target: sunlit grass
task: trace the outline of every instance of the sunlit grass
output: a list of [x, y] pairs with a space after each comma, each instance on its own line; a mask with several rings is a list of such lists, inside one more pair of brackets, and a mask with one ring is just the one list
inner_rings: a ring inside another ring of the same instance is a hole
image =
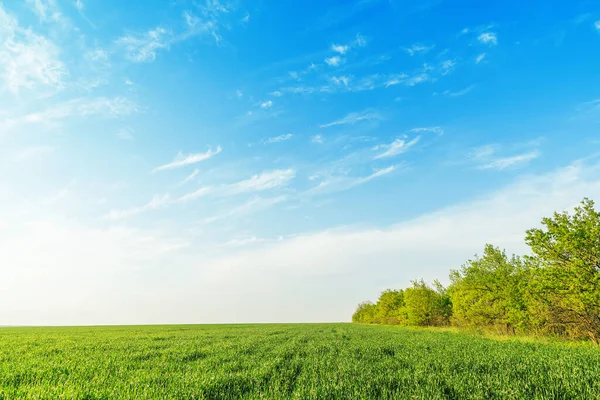
[[0, 328], [0, 399], [231, 399], [235, 398], [370, 399], [591, 399], [600, 398], [600, 350], [593, 346], [571, 346], [559, 343], [542, 343], [534, 341], [501, 341], [453, 332], [393, 327], [339, 324], [292, 325], [150, 326], [120, 327], [38, 328]]

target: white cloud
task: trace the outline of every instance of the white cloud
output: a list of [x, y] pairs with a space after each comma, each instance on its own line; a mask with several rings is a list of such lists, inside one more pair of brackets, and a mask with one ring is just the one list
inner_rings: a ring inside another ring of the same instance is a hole
[[494, 46], [497, 45], [497, 37], [496, 33], [490, 32], [483, 32], [485, 33], [481, 33], [478, 37], [478, 39], [481, 43], [486, 44], [490, 46]]
[[325, 59], [325, 63], [330, 66], [335, 67], [340, 66], [343, 61], [343, 59], [338, 56], [332, 56], [334, 57], [327, 58]]
[[[258, 240], [238, 251], [228, 247], [218, 254], [206, 255], [206, 247], [160, 231], [145, 231], [122, 227], [105, 229], [77, 224], [75, 219], [65, 220], [48, 216], [36, 221], [27, 221], [20, 217], [4, 218], [0, 226], [0, 301], [3, 305], [3, 323], [9, 325], [47, 325], [272, 322], [317, 322], [348, 321], [359, 301], [374, 300], [382, 289], [407, 287], [411, 280], [423, 278], [429, 281], [438, 278], [447, 284], [449, 268], [458, 268], [489, 242], [516, 253], [528, 252], [524, 240], [525, 230], [538, 225], [542, 217], [551, 216], [554, 211], [571, 210], [584, 196], [600, 199], [600, 166], [577, 163], [540, 175], [529, 175], [486, 195], [434, 210], [412, 219], [391, 221], [387, 225], [351, 228], [326, 229], [266, 242]], [[269, 201], [256, 200], [243, 208], [238, 208], [234, 217], [282, 203], [285, 197]], [[198, 307], [198, 304], [219, 304], [219, 307]]]
[[63, 88], [65, 78], [68, 74], [66, 67], [59, 58], [60, 50], [53, 42], [42, 36], [37, 35], [29, 29], [24, 29], [19, 26], [16, 18], [5, 11], [0, 3], [0, 79], [8, 90], [15, 94], [19, 93], [23, 89], [33, 90], [39, 88], [57, 90]]
[[594, 26], [596, 30], [600, 32], [600, 20], [596, 21], [595, 20]]
[[409, 78], [409, 79], [405, 81], [408, 86], [415, 86], [418, 84], [426, 82], [431, 80], [431, 78], [429, 74], [425, 73], [421, 73], [413, 76]]
[[280, 97], [284, 94], [280, 91], [274, 91], [269, 94], [276, 97]]
[[85, 6], [82, 0], [75, 0], [73, 4], [77, 9], [77, 10], [81, 12], [84, 8]]
[[200, 172], [199, 169], [196, 169], [189, 175], [180, 182], [180, 185], [183, 185], [193, 180], [199, 173]]
[[485, 164], [484, 164], [479, 168], [483, 169], [487, 169], [502, 170], [506, 169], [510, 167], [520, 166], [526, 164], [535, 159], [539, 157], [540, 152], [536, 150], [512, 156], [504, 157], [497, 158]]
[[52, 21], [57, 22], [61, 21], [63, 17], [55, 1], [56, 0], [27, 0], [27, 3], [41, 21], [46, 22]]
[[352, 77], [347, 76], [343, 76], [335, 77], [335, 76], [330, 79], [337, 85], [343, 85], [347, 87], [350, 82], [351, 78]]
[[107, 63], [109, 58], [107, 51], [102, 48], [99, 47], [94, 49], [90, 50], [85, 53], [85, 58], [92, 61], [98, 61], [102, 62]]
[[475, 64], [479, 64], [482, 60], [483, 61], [486, 55], [486, 53], [483, 53], [479, 54], [476, 58], [475, 62], [477, 63]]
[[112, 98], [97, 97], [99, 98], [80, 98], [57, 104], [45, 110], [0, 120], [0, 130], [4, 130], [9, 131], [19, 126], [29, 124], [39, 124], [54, 125], [66, 119], [73, 118], [83, 118], [92, 116], [121, 117], [133, 114], [139, 111], [137, 104], [128, 99], [119, 97]]
[[420, 139], [420, 135], [407, 142], [407, 141], [403, 139], [396, 139], [391, 143], [387, 145], [380, 145], [375, 148], [378, 149], [384, 149], [385, 151], [375, 156], [374, 159], [379, 159], [393, 157], [397, 155], [401, 154], [407, 151], [416, 144], [417, 144]]
[[293, 169], [287, 169], [283, 170], [277, 170], [265, 172], [255, 175], [250, 178], [231, 185], [228, 190], [234, 193], [260, 191], [271, 189], [287, 185], [290, 181], [294, 179], [296, 175], [296, 171]]
[[126, 57], [133, 62], [150, 62], [155, 60], [157, 51], [161, 49], [168, 49], [171, 40], [172, 34], [169, 30], [161, 27], [157, 27], [142, 35], [128, 35], [117, 39], [116, 43], [127, 51]]
[[333, 176], [329, 176], [323, 180], [322, 180], [315, 186], [302, 193], [301, 196], [307, 198], [348, 190], [367, 183], [375, 179], [386, 175], [398, 169], [398, 166], [393, 165], [385, 168], [376, 170], [367, 176], [347, 176], [343, 175]]
[[144, 213], [148, 211], [155, 210], [163, 207], [170, 203], [170, 194], [165, 194], [163, 195], [157, 195], [152, 198], [148, 203], [142, 206], [132, 208], [123, 210], [113, 210], [106, 214], [105, 218], [109, 220], [117, 220], [126, 218], [130, 217]]
[[170, 163], [157, 167], [152, 171], [155, 172], [177, 168], [195, 164], [208, 159], [218, 154], [223, 150], [219, 145], [214, 151], [210, 149], [203, 153], [190, 154], [185, 156], [181, 153]]
[[249, 22], [250, 18], [250, 14], [248, 13], [242, 18], [242, 22], [247, 23]]
[[346, 45], [342, 45], [332, 44], [331, 49], [331, 50], [340, 54], [343, 55], [349, 51], [350, 50], [350, 46]]
[[264, 211], [273, 207], [274, 206], [287, 200], [287, 196], [277, 196], [270, 198], [254, 197], [249, 200], [240, 206], [233, 208], [226, 212], [205, 219], [204, 222], [208, 224], [221, 220], [234, 217], [239, 218], [251, 214], [253, 214]]
[[198, 199], [207, 195], [212, 192], [212, 189], [208, 187], [202, 187], [191, 193], [184, 195], [177, 199], [178, 202], [185, 202]]
[[293, 136], [293, 134], [289, 133], [288, 134], [284, 134], [274, 137], [272, 137], [264, 141], [265, 144], [271, 144], [280, 142], [288, 140], [292, 138]]
[[[474, 89], [475, 85], [471, 85], [463, 89], [456, 91], [445, 90], [445, 91], [441, 93], [441, 95], [449, 97], [459, 97], [467, 94], [470, 92]], [[437, 91], [436, 93], [435, 91], [434, 95], [438, 95]]]
[[355, 112], [351, 113], [340, 119], [332, 122], [320, 125], [320, 128], [324, 128], [339, 125], [350, 124], [354, 124], [361, 121], [378, 120], [382, 119], [380, 115], [372, 111], [367, 110], [360, 112]]
[[367, 43], [366, 39], [361, 34], [357, 34], [356, 37], [355, 41], [353, 43], [354, 46], [361, 47], [365, 47]]
[[311, 142], [317, 144], [322, 144], [324, 143], [324, 139], [322, 135], [315, 135], [311, 138]]
[[12, 159], [16, 162], [26, 162], [43, 156], [52, 153], [56, 150], [55, 147], [49, 146], [33, 146], [35, 147], [30, 147], [23, 150], [13, 155]]
[[405, 51], [411, 56], [413, 56], [418, 53], [426, 53], [435, 47], [434, 45], [427, 46], [420, 44], [414, 44], [409, 48], [405, 48]]
[[522, 166], [539, 157], [541, 153], [536, 149], [515, 155], [507, 156], [498, 156], [497, 154], [500, 146], [496, 145], [484, 145], [473, 150], [469, 155], [470, 159], [476, 163], [478, 169], [486, 169], [502, 171], [509, 168]]
[[414, 128], [409, 131], [412, 132], [417, 133], [424, 132], [430, 132], [434, 133], [438, 135], [443, 135], [444, 131], [441, 127], [437, 126], [434, 126], [430, 127], [424, 127]]
[[456, 64], [456, 62], [452, 60], [447, 60], [441, 63], [441, 65], [442, 75], [446, 75], [454, 71]]
[[273, 106], [273, 102], [270, 100], [263, 102], [260, 105], [261, 108], [263, 109], [267, 109], [272, 107]]

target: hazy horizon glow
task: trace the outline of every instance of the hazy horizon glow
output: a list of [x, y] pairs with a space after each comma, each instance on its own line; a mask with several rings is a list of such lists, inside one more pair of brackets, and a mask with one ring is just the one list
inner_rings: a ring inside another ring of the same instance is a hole
[[582, 0], [553, 6], [511, 1], [465, 5], [454, 1], [358, 0], [335, 6], [315, 1], [297, 3], [231, 0], [120, 2], [113, 0], [0, 0], [0, 325], [52, 325], [349, 321], [355, 306], [389, 287], [402, 287], [419, 278], [447, 282], [448, 272], [481, 251], [487, 241], [516, 253], [526, 252], [523, 233], [553, 211], [573, 208], [584, 196], [600, 201], [600, 60], [594, 55], [600, 44], [600, 7]]

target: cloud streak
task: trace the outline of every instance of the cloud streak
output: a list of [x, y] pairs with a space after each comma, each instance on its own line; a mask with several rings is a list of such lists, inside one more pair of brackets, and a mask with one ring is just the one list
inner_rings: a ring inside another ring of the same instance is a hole
[[171, 31], [161, 27], [157, 27], [141, 35], [128, 35], [117, 39], [116, 44], [122, 47], [126, 52], [126, 57], [131, 61], [140, 63], [147, 62], [151, 62], [155, 60], [159, 49], [168, 49], [172, 38], [172, 34]]
[[541, 155], [540, 151], [536, 149], [522, 153], [509, 156], [497, 156], [498, 145], [485, 145], [477, 148], [469, 154], [469, 158], [473, 161], [478, 164], [477, 169], [502, 171], [506, 169], [519, 167], [526, 165]]
[[293, 138], [293, 134], [289, 133], [288, 134], [284, 134], [266, 139], [264, 142], [264, 144], [272, 144], [281, 142], [289, 140], [292, 138]]
[[420, 136], [417, 136], [409, 141], [404, 140], [406, 139], [396, 139], [391, 143], [387, 145], [381, 145], [376, 147], [375, 149], [381, 149], [385, 150], [385, 151], [375, 156], [374, 160], [393, 157], [406, 152], [412, 147], [418, 143], [420, 139]]
[[114, 221], [127, 218], [141, 214], [149, 211], [158, 209], [164, 207], [170, 203], [170, 198], [171, 198], [169, 194], [162, 195], [156, 195], [146, 204], [142, 206], [132, 208], [123, 210], [113, 210], [105, 215], [105, 219], [112, 220]]
[[319, 125], [320, 128], [326, 128], [339, 125], [343, 125], [350, 124], [352, 125], [362, 121], [376, 120], [380, 120], [383, 118], [375, 112], [368, 110], [360, 112], [355, 112], [347, 114], [346, 116], [340, 119], [324, 124]]
[[194, 154], [184, 155], [181, 153], [176, 157], [174, 161], [157, 167], [153, 169], [153, 173], [166, 170], [183, 167], [201, 162], [209, 159], [220, 153], [221, 153], [222, 149], [220, 145], [214, 150], [210, 149], [203, 153], [198, 153]]

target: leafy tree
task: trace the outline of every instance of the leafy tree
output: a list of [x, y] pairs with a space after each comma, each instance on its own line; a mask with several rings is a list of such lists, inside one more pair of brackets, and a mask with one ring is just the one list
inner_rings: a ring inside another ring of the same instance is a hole
[[363, 302], [359, 304], [357, 308], [352, 317], [352, 321], [358, 323], [373, 323], [375, 317], [376, 307], [372, 302], [368, 301], [367, 302]]
[[567, 333], [574, 336], [587, 336], [595, 343], [600, 342], [600, 213], [595, 211], [594, 202], [586, 198], [576, 207], [573, 216], [566, 212], [554, 213], [553, 217], [541, 219], [543, 227], [527, 230], [526, 241], [535, 256], [529, 258], [530, 263], [535, 266], [535, 279], [532, 284], [534, 304], [535, 309], [544, 314], [539, 320], [553, 328], [563, 329]]
[[404, 323], [406, 319], [403, 314], [404, 304], [404, 290], [392, 290], [388, 289], [382, 292], [376, 304], [375, 320], [377, 323], [388, 324], [399, 324]]
[[480, 327], [485, 326], [500, 326], [508, 332], [514, 333], [515, 326], [521, 326], [526, 314], [526, 308], [523, 293], [524, 289], [522, 283], [526, 273], [524, 265], [519, 257], [513, 256], [509, 259], [505, 252], [487, 243], [482, 257], [477, 257], [473, 260], [469, 260], [460, 270], [452, 270], [450, 275], [451, 285], [449, 291], [453, 309], [453, 322], [460, 326]]
[[413, 281], [413, 286], [404, 290], [405, 311], [408, 325], [415, 326], [444, 325], [447, 321], [447, 317], [444, 315], [445, 311], [444, 307], [445, 301], [442, 294], [429, 287], [423, 280], [418, 281]]

